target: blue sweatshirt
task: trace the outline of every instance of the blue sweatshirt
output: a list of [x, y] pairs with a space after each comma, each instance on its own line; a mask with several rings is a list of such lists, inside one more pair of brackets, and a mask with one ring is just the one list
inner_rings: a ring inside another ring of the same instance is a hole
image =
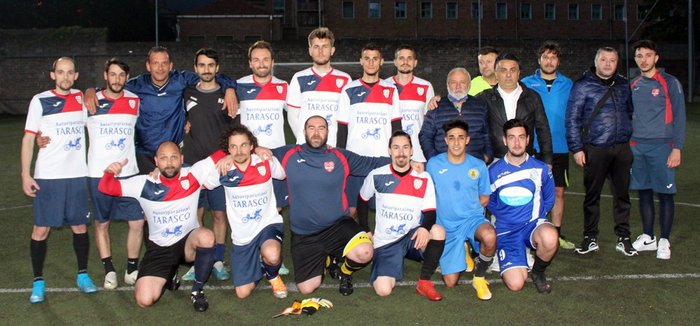
[[632, 136], [631, 140], [643, 143], [671, 143], [673, 148], [682, 150], [684, 145], [686, 121], [685, 102], [681, 84], [674, 76], [658, 71], [650, 78], [640, 76], [634, 79], [631, 84], [632, 100], [635, 109], [632, 120]]
[[[568, 100], [573, 83], [571, 79], [562, 74], [558, 71], [550, 90], [548, 90], [546, 82], [540, 75], [541, 71], [538, 68], [535, 73], [522, 79], [521, 82], [530, 89], [534, 90], [539, 94], [544, 106], [545, 111], [549, 124], [552, 141], [553, 153], [566, 154], [569, 152], [566, 137], [565, 119]], [[539, 144], [536, 139], [533, 141], [536, 152], [540, 152]]]

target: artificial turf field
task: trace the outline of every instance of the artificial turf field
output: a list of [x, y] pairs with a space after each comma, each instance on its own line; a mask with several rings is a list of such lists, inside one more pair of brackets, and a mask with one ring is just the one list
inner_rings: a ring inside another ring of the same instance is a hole
[[[288, 299], [275, 299], [267, 286], [260, 287], [250, 299], [240, 300], [235, 297], [230, 281], [210, 279], [206, 289], [211, 308], [205, 313], [194, 313], [189, 298], [189, 283], [184, 283], [179, 292], [165, 294], [159, 303], [148, 309], [137, 308], [132, 297], [132, 288], [121, 286], [116, 290], [87, 295], [78, 292], [75, 283], [76, 265], [71, 243], [71, 231], [66, 228], [52, 230], [45, 267], [47, 287], [46, 302], [35, 305], [28, 304], [32, 275], [28, 249], [31, 230], [31, 200], [22, 194], [19, 173], [19, 147], [25, 116], [0, 116], [0, 167], [0, 182], [6, 185], [0, 189], [0, 257], [2, 276], [0, 287], [0, 325], [80, 324], [109, 325], [278, 324], [282, 323], [339, 324], [369, 323], [374, 324], [545, 324], [560, 325], [573, 324], [696, 325], [700, 320], [700, 255], [695, 248], [700, 248], [700, 151], [700, 104], [688, 106], [687, 138], [682, 163], [677, 175], [676, 218], [671, 239], [672, 259], [668, 261], [657, 260], [654, 252], [642, 252], [638, 257], [625, 257], [614, 250], [616, 238], [613, 232], [610, 198], [603, 198], [598, 253], [580, 256], [571, 251], [560, 251], [547, 272], [554, 288], [550, 295], [539, 295], [530, 282], [520, 293], [508, 292], [497, 274], [488, 274], [494, 299], [480, 303], [471, 286], [471, 273], [462, 276], [461, 285], [450, 290], [439, 284], [435, 287], [445, 298], [440, 302], [431, 302], [415, 294], [414, 284], [419, 272], [419, 263], [407, 262], [404, 281], [389, 298], [378, 298], [368, 286], [369, 269], [365, 269], [354, 276], [356, 290], [352, 296], [344, 297], [337, 292], [337, 281], [326, 279], [324, 287], [311, 295], [331, 300], [336, 306], [331, 310], [322, 310], [312, 316], [290, 316], [271, 319], [294, 300], [308, 297], [294, 291], [292, 274], [286, 277], [290, 291]], [[572, 162], [563, 231], [573, 242], [580, 243], [582, 223], [582, 171]], [[121, 282], [126, 260], [124, 247], [126, 224], [117, 222], [111, 225], [113, 259]], [[89, 273], [99, 287], [102, 283], [104, 273], [94, 244], [90, 252]], [[631, 221], [633, 239], [641, 232], [637, 203], [634, 199]], [[285, 248], [286, 265], [292, 270], [287, 238]]]

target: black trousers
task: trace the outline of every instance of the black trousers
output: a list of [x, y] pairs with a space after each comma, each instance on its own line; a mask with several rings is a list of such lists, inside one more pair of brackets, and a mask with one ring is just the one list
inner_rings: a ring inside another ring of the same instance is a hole
[[629, 217], [631, 208], [629, 190], [630, 173], [633, 157], [628, 142], [607, 147], [598, 147], [587, 144], [584, 148], [587, 163], [584, 167], [584, 184], [586, 193], [583, 205], [584, 215], [584, 236], [597, 237], [599, 232], [598, 227], [600, 216], [600, 197], [606, 178], [610, 180], [611, 192], [613, 197], [614, 231], [618, 237], [630, 237]]

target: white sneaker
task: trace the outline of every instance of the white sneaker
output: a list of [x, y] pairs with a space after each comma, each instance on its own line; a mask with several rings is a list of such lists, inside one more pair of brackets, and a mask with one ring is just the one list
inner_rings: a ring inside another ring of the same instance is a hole
[[487, 270], [488, 273], [494, 272], [499, 273], [500, 271], [500, 269], [498, 259], [497, 257], [493, 257], [493, 258], [492, 262]]
[[652, 237], [646, 234], [640, 234], [633, 243], [632, 246], [636, 251], [653, 251], [657, 250], [657, 245], [655, 237], [652, 238]]
[[662, 259], [667, 260], [671, 258], [671, 254], [670, 243], [667, 239], [663, 238], [661, 238], [658, 243], [657, 256], [658, 259]]
[[109, 271], [105, 276], [104, 281], [103, 288], [107, 290], [112, 290], [117, 288], [118, 284], [117, 279], [117, 275], [115, 271]]
[[535, 261], [534, 255], [535, 253], [531, 251], [531, 249], [530, 248], [526, 248], [526, 258], [528, 266], [528, 269], [532, 269], [533, 266]]
[[136, 282], [138, 275], [138, 270], [136, 270], [131, 273], [125, 272], [124, 279], [125, 284], [130, 285], [134, 285]]

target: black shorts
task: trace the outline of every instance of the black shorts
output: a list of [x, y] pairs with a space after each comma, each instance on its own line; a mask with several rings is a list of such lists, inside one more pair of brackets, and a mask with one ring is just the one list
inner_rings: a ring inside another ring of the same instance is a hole
[[185, 248], [186, 242], [191, 232], [173, 245], [166, 247], [159, 246], [147, 238], [145, 242], [146, 251], [143, 258], [140, 263], [139, 267], [138, 278], [145, 276], [151, 276], [160, 277], [168, 280], [172, 279], [177, 272], [180, 264], [187, 263], [185, 259]]
[[[552, 170], [553, 178], [555, 183], [555, 187], [562, 187], [567, 188], [569, 184], [568, 176], [569, 172], [569, 153], [554, 153], [552, 161]], [[536, 157], [541, 160], [541, 155], [537, 154]]]
[[340, 258], [347, 243], [358, 233], [363, 231], [362, 227], [353, 219], [346, 215], [333, 225], [319, 233], [310, 235], [291, 234], [291, 250], [293, 262], [295, 278], [295, 282], [300, 283], [317, 276], [323, 275], [325, 267], [325, 258], [330, 255], [334, 257]]
[[145, 153], [140, 153], [136, 152], [136, 162], [139, 170], [139, 174], [148, 174], [156, 168], [154, 158], [155, 154]]

